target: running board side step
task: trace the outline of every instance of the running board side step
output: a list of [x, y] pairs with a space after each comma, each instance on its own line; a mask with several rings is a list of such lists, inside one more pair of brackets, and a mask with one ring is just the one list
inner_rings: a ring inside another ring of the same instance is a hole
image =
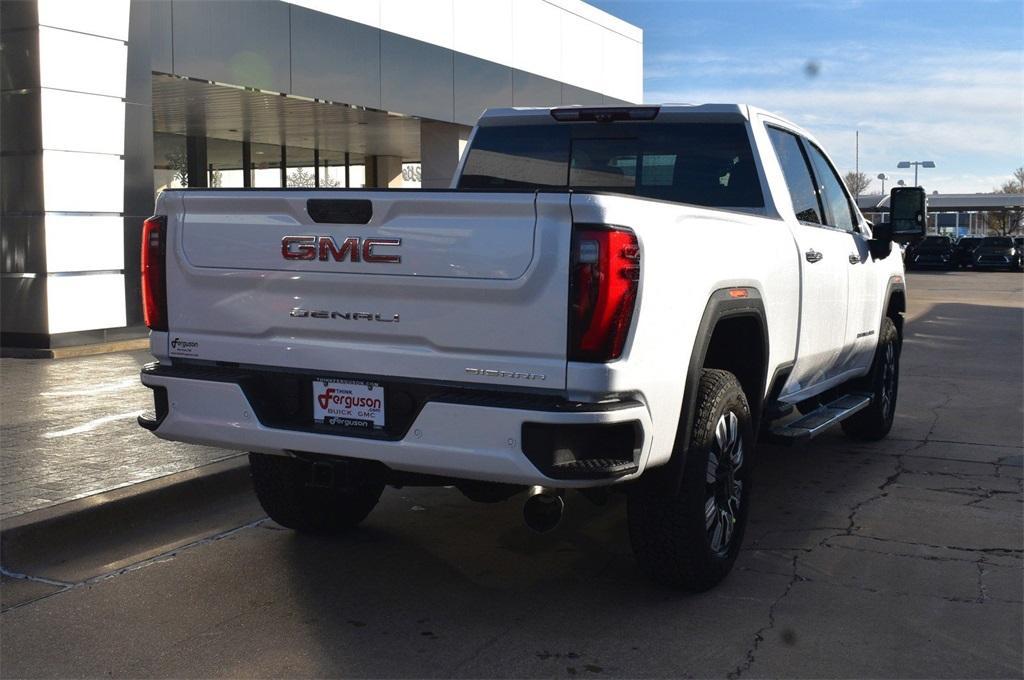
[[864, 393], [851, 393], [838, 398], [816, 409], [812, 412], [798, 419], [771, 429], [772, 439], [780, 443], [791, 443], [799, 440], [812, 438], [853, 415], [870, 405], [871, 401], [871, 395]]

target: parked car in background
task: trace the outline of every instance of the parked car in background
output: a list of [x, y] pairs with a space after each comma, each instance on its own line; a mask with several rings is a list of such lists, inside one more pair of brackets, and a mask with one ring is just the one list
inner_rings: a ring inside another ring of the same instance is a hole
[[1009, 269], [1020, 271], [1024, 268], [1024, 261], [1022, 261], [1022, 252], [1011, 237], [1006, 236], [1002, 237], [985, 237], [974, 251], [972, 257], [972, 264], [977, 269]]
[[951, 269], [955, 267], [954, 260], [955, 247], [951, 238], [947, 236], [932, 235], [909, 247], [906, 258], [906, 269], [915, 269], [932, 268]]
[[976, 236], [965, 236], [957, 241], [954, 252], [954, 265], [961, 268], [965, 268], [971, 266], [972, 262], [971, 258], [974, 250], [982, 241], [984, 237]]

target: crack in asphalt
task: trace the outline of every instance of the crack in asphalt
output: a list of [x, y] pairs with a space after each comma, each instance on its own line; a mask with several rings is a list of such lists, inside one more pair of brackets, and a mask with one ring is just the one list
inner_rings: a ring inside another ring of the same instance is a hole
[[[739, 678], [752, 667], [767, 633], [776, 626], [775, 612], [778, 606], [791, 592], [796, 583], [801, 581], [812, 582], [813, 578], [801, 576], [798, 572], [799, 558], [821, 548], [841, 548], [888, 555], [909, 557], [940, 561], [962, 561], [976, 564], [978, 571], [977, 580], [978, 594], [974, 599], [924, 594], [920, 596], [958, 603], [974, 603], [997, 602], [1020, 604], [1014, 601], [991, 598], [985, 584], [985, 556], [992, 555], [1020, 558], [1024, 551], [1016, 548], [970, 548], [959, 546], [948, 546], [883, 538], [859, 533], [856, 518], [858, 512], [866, 506], [889, 495], [889, 489], [898, 483], [901, 476], [906, 473], [952, 477], [968, 482], [964, 473], [953, 473], [911, 470], [906, 467], [904, 458], [914, 458], [950, 461], [955, 459], [926, 456], [916, 453], [932, 442], [973, 445], [969, 443], [932, 439], [932, 435], [941, 418], [940, 411], [948, 406], [959, 389], [955, 384], [947, 383], [951, 389], [947, 392], [943, 401], [930, 409], [932, 421], [925, 436], [919, 440], [895, 440], [917, 442], [903, 452], [885, 455], [895, 456], [894, 470], [877, 488], [876, 493], [853, 504], [849, 509], [846, 527], [822, 527], [838, 532], [824, 538], [812, 548], [801, 548], [793, 551], [791, 577], [784, 590], [768, 607], [768, 622], [755, 632], [752, 644], [745, 652], [744, 661], [726, 676], [731, 680]], [[876, 551], [837, 545], [830, 541], [842, 537], [853, 537], [885, 543], [981, 554], [979, 559], [963, 559], [903, 554], [886, 551]], [[851, 584], [829, 583], [838, 587], [898, 597], [910, 597], [918, 595], [901, 591], [892, 592]], [[979, 494], [968, 493], [975, 490], [986, 494], [972, 501], [967, 505], [991, 498], [995, 495], [1010, 492], [985, 489], [981, 487], [965, 487], [951, 492], [974, 496]], [[995, 462], [982, 462], [995, 468], [993, 476], [998, 479], [1002, 460]], [[1020, 478], [1018, 484], [1024, 494], [1024, 478]], [[956, 462], [980, 463], [972, 460], [956, 460]], [[927, 489], [933, 491], [951, 491], [947, 489]], [[982, 444], [974, 444], [978, 446], [997, 446]], [[793, 530], [802, 532], [806, 529]]]
[[[810, 583], [820, 583], [830, 587], [898, 598], [922, 598], [960, 604], [984, 604], [990, 602], [1005, 604], [1021, 604], [1021, 600], [1014, 600], [990, 597], [982, 580], [982, 576], [985, 572], [980, 567], [981, 561], [969, 560], [963, 560], [979, 566], [978, 584], [979, 590], [979, 595], [972, 597], [960, 597], [940, 595], [923, 592], [918, 593], [901, 590], [896, 590], [877, 588], [851, 583], [819, 581], [811, 576], [801, 576], [800, 581]], [[786, 575], [779, 572], [766, 571], [748, 568], [743, 571], [767, 575], [779, 576]]]
[[985, 563], [985, 559], [983, 555], [976, 563], [978, 571], [977, 581], [979, 594], [976, 601], [979, 603], [983, 603], [989, 600], [987, 589], [984, 581], [984, 577], [986, 572], [984, 567]]
[[[962, 493], [965, 495], [976, 495], [975, 499], [965, 504], [965, 507], [973, 507], [977, 504], [987, 500], [989, 500], [996, 496], [1007, 495], [1019, 496], [1018, 491], [1013, 491], [984, 489], [979, 487], [978, 489], [982, 491], [983, 495], [972, 494], [957, 490], [958, 491], [950, 491], [953, 493]], [[1024, 501], [1018, 499], [1018, 502], [1024, 502]]]
[[746, 650], [744, 662], [726, 675], [729, 680], [735, 680], [740, 677], [752, 667], [756, 660], [756, 654], [767, 633], [776, 626], [775, 611], [778, 606], [791, 592], [797, 582], [808, 580], [798, 574], [798, 555], [793, 555], [791, 577], [782, 593], [770, 605], [767, 612], [768, 618], [767, 624], [756, 631], [751, 647]]
[[[975, 442], [970, 442], [935, 438], [928, 441], [931, 443], [943, 443], [966, 446], [993, 448], [1016, 448], [1012, 445]], [[886, 441], [917, 442], [921, 440], [911, 438], [887, 437]], [[976, 462], [974, 461], [965, 461], [968, 462]]]
[[882, 542], [938, 549], [958, 551], [1010, 557], [1020, 557], [1024, 556], [1024, 550], [1017, 548], [1011, 548], [993, 547], [979, 548], [933, 544], [921, 542], [907, 541], [863, 534], [856, 534], [856, 537]]
[[68, 582], [16, 572], [0, 566], [0, 574], [9, 578], [46, 584], [61, 587], [58, 591], [46, 594], [28, 601], [14, 605], [3, 610], [7, 612], [65, 593], [71, 590], [96, 584], [156, 564], [171, 561], [185, 551], [225, 539], [245, 530], [258, 527], [269, 518], [264, 517], [247, 524], [235, 527], [201, 539], [196, 540], [135, 563], [76, 582]]
[[[977, 559], [935, 555], [925, 555], [864, 548], [831, 543], [827, 543], [819, 547], [831, 548], [889, 556], [940, 562], [959, 562], [976, 563]], [[1007, 552], [1003, 549], [979, 549], [944, 546], [933, 546], [925, 544], [901, 542], [877, 537], [859, 535], [855, 537], [886, 543], [894, 542], [906, 545], [911, 545], [958, 551], [973, 552], [981, 551], [986, 555], [994, 555], [1012, 558], [1019, 557], [1011, 552]], [[808, 552], [814, 549], [804, 549]]]
[[930, 443], [931, 437], [941, 417], [939, 411], [949, 405], [953, 398], [953, 392], [960, 391], [955, 384], [946, 383], [952, 387], [951, 391], [946, 394], [943, 402], [929, 409], [932, 416], [932, 421], [924, 437], [918, 443], [907, 450], [895, 455], [895, 468], [893, 474], [889, 475], [877, 488], [877, 493], [866, 499], [857, 502], [851, 507], [847, 517], [848, 525], [843, 532], [824, 538], [819, 542], [819, 546], [823, 546], [827, 541], [842, 536], [855, 536], [856, 524], [856, 515], [863, 507], [888, 496], [888, 489], [898, 481], [900, 476], [908, 471], [904, 464], [904, 456], [910, 456]]

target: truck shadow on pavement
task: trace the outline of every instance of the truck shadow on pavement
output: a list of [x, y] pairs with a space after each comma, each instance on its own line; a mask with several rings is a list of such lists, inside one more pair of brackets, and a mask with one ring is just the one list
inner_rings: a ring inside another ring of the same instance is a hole
[[[889, 439], [871, 444], [847, 440], [838, 430], [796, 447], [759, 445], [755, 497], [743, 551], [731, 576], [709, 593], [686, 595], [648, 584], [631, 558], [622, 496], [599, 509], [578, 494], [569, 495], [564, 523], [551, 534], [535, 535], [521, 524], [521, 496], [489, 507], [468, 502], [454, 489], [390, 489], [363, 528], [337, 539], [302, 537], [278, 530], [272, 544], [282, 566], [279, 584], [305, 625], [312, 672], [410, 676], [561, 676], [585, 675], [740, 676], [756, 664], [761, 674], [862, 675], [1013, 675], [1021, 660], [1019, 575], [1021, 562], [1020, 365], [990, 376], [987, 362], [1020, 353], [1020, 309], [940, 303], [908, 326], [898, 419]], [[865, 646], [888, 634], [927, 650], [928, 662], [895, 653], [863, 656], [844, 651], [844, 640]], [[971, 422], [972, 410], [992, 400], [1007, 400], [1017, 408], [999, 424]], [[997, 346], [983, 358], [963, 359], [964, 348], [977, 340], [979, 326]], [[981, 645], [969, 629], [991, 616], [1000, 617], [1002, 631]], [[944, 627], [941, 646], [927, 631]]]

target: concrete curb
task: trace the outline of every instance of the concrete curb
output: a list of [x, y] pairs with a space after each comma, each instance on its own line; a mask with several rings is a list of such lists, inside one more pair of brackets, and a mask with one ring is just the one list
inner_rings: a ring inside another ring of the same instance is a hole
[[5, 568], [15, 564], [31, 563], [72, 545], [107, 541], [129, 533], [145, 533], [149, 526], [179, 515], [192, 515], [206, 507], [216, 506], [226, 498], [251, 493], [247, 455], [242, 454], [218, 462], [23, 514], [0, 522], [0, 550]]
[[0, 357], [22, 359], [59, 359], [95, 355], [100, 354], [148, 349], [150, 345], [149, 337], [85, 345], [53, 348], [34, 348], [0, 347]]

